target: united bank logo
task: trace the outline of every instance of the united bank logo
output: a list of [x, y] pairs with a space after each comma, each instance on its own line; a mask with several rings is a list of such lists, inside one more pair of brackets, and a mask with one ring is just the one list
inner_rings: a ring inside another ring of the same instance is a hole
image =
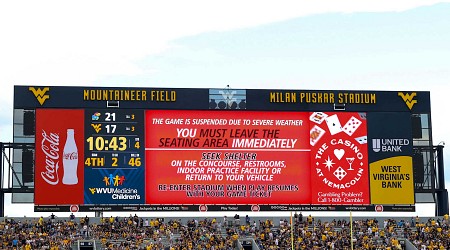
[[407, 93], [405, 94], [402, 92], [398, 92], [398, 97], [399, 95], [408, 107], [411, 110], [413, 107], [417, 102], [418, 101], [413, 98], [415, 98], [417, 94], [416, 92], [412, 92], [411, 94]]
[[409, 146], [410, 144], [410, 139], [397, 138], [395, 139], [372, 139], [372, 150], [377, 153], [380, 152], [402, 152], [404, 146]]
[[50, 95], [47, 94], [48, 90], [49, 92], [49, 87], [42, 88], [29, 87], [29, 91], [31, 91], [37, 100], [40, 104], [41, 106], [44, 104], [46, 100], [50, 98]]
[[379, 139], [372, 139], [372, 148], [374, 152], [380, 152], [381, 148], [381, 140]]

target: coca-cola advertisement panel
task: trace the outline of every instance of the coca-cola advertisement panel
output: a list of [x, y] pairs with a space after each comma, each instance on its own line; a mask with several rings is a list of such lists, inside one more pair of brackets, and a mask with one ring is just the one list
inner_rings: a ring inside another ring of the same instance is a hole
[[63, 204], [83, 204], [83, 188], [84, 178], [83, 159], [84, 123], [84, 111], [71, 109], [36, 109], [36, 139], [35, 162], [35, 205]]

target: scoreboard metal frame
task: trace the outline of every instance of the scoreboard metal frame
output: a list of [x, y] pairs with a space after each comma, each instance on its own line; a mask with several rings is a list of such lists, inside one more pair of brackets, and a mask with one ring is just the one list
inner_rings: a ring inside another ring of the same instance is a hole
[[[232, 112], [304, 112], [377, 113], [403, 114], [409, 117], [420, 116], [427, 121], [426, 135], [411, 141], [411, 146], [432, 147], [430, 92], [420, 91], [303, 90], [237, 89], [225, 88], [221, 89], [161, 88], [86, 87], [46, 86], [14, 86], [14, 105], [15, 113], [51, 110], [68, 110], [82, 110], [84, 115], [83, 127], [84, 131], [83, 160], [84, 172], [86, 180], [96, 175], [90, 170], [98, 168], [109, 168], [130, 170], [145, 166], [145, 112], [153, 110], [163, 111], [179, 110], [205, 112], [209, 111]], [[263, 202], [259, 204], [202, 204], [199, 198], [193, 205], [185, 202], [181, 204], [127, 204], [123, 202], [115, 204], [104, 203], [94, 204], [35, 204], [35, 211], [116, 211], [381, 211], [415, 211], [415, 202], [408, 204], [334, 204], [330, 202], [326, 204], [267, 204]], [[25, 135], [15, 131], [14, 141], [37, 142], [34, 135]], [[84, 197], [89, 197], [89, 190], [84, 190]], [[15, 116], [15, 123], [20, 123], [20, 119]], [[22, 123], [23, 129], [31, 124]], [[142, 177], [136, 176], [136, 180], [143, 181]], [[120, 181], [118, 175], [116, 181]]]

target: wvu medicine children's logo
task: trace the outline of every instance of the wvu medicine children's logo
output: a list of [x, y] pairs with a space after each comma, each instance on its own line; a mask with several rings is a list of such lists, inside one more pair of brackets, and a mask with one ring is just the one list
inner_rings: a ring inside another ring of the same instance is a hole
[[[108, 176], [104, 176], [103, 180], [101, 181], [105, 182], [105, 186], [114, 187], [122, 186], [123, 185], [125, 180], [125, 176], [120, 176], [118, 175], [114, 176], [111, 174]], [[94, 195], [96, 193], [101, 193], [106, 192], [105, 189], [106, 188], [89, 188], [90, 192]]]
[[405, 94], [402, 92], [398, 92], [398, 96], [400, 96], [408, 107], [411, 110], [415, 103], [416, 105], [417, 101], [417, 100], [413, 99], [415, 98], [417, 94], [416, 92], [412, 92], [411, 94], [407, 93]]
[[41, 88], [29, 87], [29, 89], [34, 95], [40, 104], [42, 106], [46, 100], [50, 98], [50, 97], [47, 93], [48, 90], [49, 92], [49, 87], [46, 87], [42, 89]]
[[108, 176], [104, 176], [103, 181], [103, 183], [104, 181], [106, 186], [121, 186], [123, 185], [125, 180], [125, 176], [121, 176], [117, 175], [114, 177], [111, 173], [108, 178]]

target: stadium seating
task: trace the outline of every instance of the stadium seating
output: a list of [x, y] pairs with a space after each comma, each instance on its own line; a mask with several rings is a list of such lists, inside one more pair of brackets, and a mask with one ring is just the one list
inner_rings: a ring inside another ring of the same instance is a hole
[[436, 218], [353, 218], [351, 226], [349, 218], [315, 218], [311, 216], [300, 217], [288, 218], [255, 218], [239, 221], [235, 219], [221, 218], [143, 218], [136, 215], [127, 217], [91, 218], [53, 218], [2, 218], [0, 224], [0, 243], [2, 249], [77, 249], [80, 241], [90, 240], [95, 243], [98, 249], [142, 249], [197, 250], [210, 249], [218, 250], [245, 249], [241, 243], [245, 240], [247, 247], [252, 241], [261, 249], [328, 249], [396, 249], [405, 249], [405, 245], [409, 242], [419, 250], [432, 249], [450, 249], [450, 236], [448, 216]]

